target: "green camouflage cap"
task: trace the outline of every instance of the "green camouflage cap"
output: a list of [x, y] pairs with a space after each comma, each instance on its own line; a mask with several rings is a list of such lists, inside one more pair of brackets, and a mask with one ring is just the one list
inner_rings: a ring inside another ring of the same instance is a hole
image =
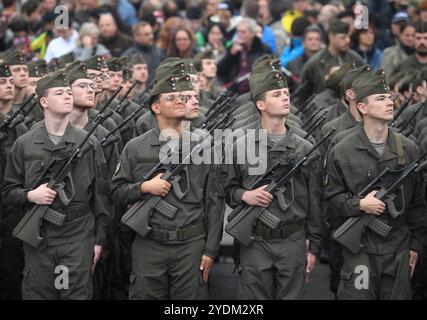
[[288, 87], [286, 78], [284, 74], [280, 71], [267, 71], [265, 72], [252, 74], [249, 78], [249, 84], [251, 92], [252, 98], [254, 99], [261, 94], [268, 91], [286, 88]]
[[65, 65], [58, 59], [60, 58], [52, 58], [47, 65], [48, 67], [48, 72], [50, 73], [55, 72], [61, 69], [65, 68]]
[[72, 51], [68, 53], [60, 56], [59, 59], [62, 63], [62, 64], [67, 65], [65, 64], [73, 63], [75, 60], [75, 56], [73, 52]]
[[196, 60], [201, 60], [199, 61], [206, 59], [214, 60], [215, 59], [214, 54], [212, 50], [208, 49], [209, 50], [206, 50], [197, 54], [194, 58]]
[[252, 67], [251, 73], [261, 73], [269, 71], [280, 71], [281, 67], [281, 63], [279, 58], [278, 58], [272, 54], [264, 54], [255, 60], [252, 66]]
[[139, 64], [146, 64], [142, 53], [135, 53], [137, 54], [133, 54], [130, 58], [130, 64], [131, 66]]
[[54, 72], [50, 75], [37, 81], [37, 83], [35, 91], [38, 96], [39, 96], [48, 89], [58, 87], [70, 87], [70, 84], [67, 76], [65, 71], [63, 70], [59, 70]]
[[92, 57], [91, 58], [84, 61], [84, 63], [87, 69], [100, 71], [105, 68], [109, 68], [108, 67], [105, 60], [102, 56], [98, 55]]
[[375, 72], [371, 72], [362, 77], [360, 77], [353, 82], [353, 88], [356, 94], [356, 102], [359, 103], [362, 99], [371, 95], [378, 94], [388, 94], [390, 90], [385, 78], [384, 73], [382, 69]]
[[334, 18], [330, 21], [329, 28], [329, 32], [336, 34], [348, 34], [350, 29], [350, 25], [336, 18]]
[[81, 79], [90, 79], [90, 77], [87, 71], [87, 69], [85, 65], [79, 61], [79, 65], [75, 65], [71, 68], [67, 68], [66, 72], [67, 72], [70, 84], [74, 83], [76, 80]]
[[181, 58], [177, 58], [173, 57], [175, 58], [168, 58], [161, 62], [157, 68], [156, 71], [156, 81], [159, 81], [164, 78], [172, 76], [179, 77], [186, 75], [186, 67], [184, 62]]
[[355, 65], [353, 61], [347, 61], [347, 62], [340, 66], [340, 68], [331, 74], [325, 84], [326, 88], [332, 90], [338, 94], [339, 94], [340, 85], [339, 87], [339, 85], [342, 80], [346, 74], [348, 72], [353, 69], [355, 69]]
[[22, 51], [18, 50], [13, 50], [3, 57], [2, 62], [9, 64], [10, 66], [15, 65], [23, 65], [27, 62], [25, 57]]
[[180, 77], [172, 76], [166, 77], [157, 82], [150, 94], [151, 97], [161, 94], [166, 93], [171, 93], [192, 90], [194, 90], [191, 83], [190, 77], [188, 74]]
[[12, 73], [11, 72], [8, 64], [6, 63], [0, 63], [0, 78], [7, 78], [12, 77]]
[[121, 62], [119, 58], [114, 57], [112, 58], [111, 58], [106, 61], [107, 63], [108, 69], [111, 71], [117, 72], [122, 71], [123, 67]]

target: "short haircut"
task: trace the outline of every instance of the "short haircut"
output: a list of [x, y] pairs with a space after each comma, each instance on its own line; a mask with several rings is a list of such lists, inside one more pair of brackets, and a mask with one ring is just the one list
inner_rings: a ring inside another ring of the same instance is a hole
[[139, 29], [144, 27], [147, 26], [151, 26], [151, 24], [149, 22], [145, 21], [141, 21], [139, 22], [132, 27], [132, 32], [135, 34]]
[[152, 104], [157, 103], [160, 101], [160, 94], [157, 94], [150, 98], [149, 105], [150, 111], [154, 116], [156, 115], [152, 109], [152, 107], [151, 109]]
[[246, 17], [244, 17], [239, 21], [238, 25], [245, 24], [247, 25], [250, 32], [255, 33], [256, 31], [257, 23], [254, 19]]

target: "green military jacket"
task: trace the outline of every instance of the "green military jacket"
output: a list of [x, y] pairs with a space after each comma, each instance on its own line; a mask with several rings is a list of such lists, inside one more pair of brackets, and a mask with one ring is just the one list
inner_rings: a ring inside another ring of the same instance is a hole
[[[71, 173], [74, 183], [75, 193], [70, 205], [66, 208], [56, 198], [52, 205], [52, 209], [59, 210], [86, 205], [90, 206], [91, 213], [72, 221], [65, 222], [63, 226], [58, 227], [46, 222], [42, 224], [41, 233], [47, 244], [52, 246], [76, 241], [82, 241], [93, 237], [98, 245], [104, 245], [106, 236], [106, 229], [112, 215], [112, 211], [108, 204], [108, 174], [105, 161], [101, 147], [97, 139], [92, 136], [89, 140], [90, 148], [73, 167]], [[44, 122], [29, 132], [17, 139], [9, 155], [5, 172], [5, 179], [1, 197], [8, 205], [13, 206], [22, 213], [28, 208], [27, 194], [43, 172], [49, 162], [53, 159], [61, 159], [69, 155], [88, 133], [68, 123], [68, 125], [61, 142], [55, 146], [49, 137]], [[69, 182], [64, 189], [70, 194]]]
[[[318, 176], [320, 163], [318, 157], [314, 156], [299, 170], [293, 178], [295, 202], [284, 212], [280, 207], [276, 195], [273, 194], [274, 198], [268, 209], [274, 215], [282, 220], [283, 225], [289, 224], [301, 220], [305, 220], [306, 238], [310, 240], [310, 246], [309, 250], [315, 255], [319, 255], [320, 251], [320, 243], [325, 229], [321, 218], [320, 203], [320, 194]], [[239, 145], [246, 144], [244, 137], [237, 140], [234, 146], [233, 152], [234, 152], [233, 162], [228, 169], [228, 176], [226, 186], [226, 200], [228, 205], [233, 208], [238, 206], [243, 203], [242, 200], [243, 193], [250, 190], [250, 186], [258, 177], [258, 175], [252, 175], [249, 170], [255, 166], [248, 163], [240, 164], [238, 162], [237, 153], [239, 149]], [[266, 168], [270, 167], [276, 162], [291, 163], [299, 160], [311, 149], [312, 145], [307, 141], [293, 133], [292, 129], [287, 128], [288, 130], [285, 138], [275, 144], [268, 139], [267, 142], [267, 159], [260, 159], [261, 162], [267, 160]], [[292, 198], [291, 189], [288, 184], [285, 191], [281, 191], [288, 203]], [[263, 142], [257, 134], [256, 138], [255, 150], [258, 150]]]
[[[363, 197], [356, 195], [385, 168], [396, 169], [407, 166], [411, 162], [418, 159], [419, 153], [415, 144], [406, 137], [399, 135], [402, 143], [405, 164], [398, 165], [398, 152], [396, 134], [390, 129], [386, 142], [384, 153], [380, 156], [368, 138], [363, 126], [357, 126], [353, 132], [336, 144], [329, 153], [327, 163], [327, 177], [325, 181], [324, 197], [333, 214], [343, 222], [349, 217], [365, 215], [359, 208], [359, 201]], [[362, 238], [363, 250], [368, 253], [377, 254], [388, 254], [410, 248], [420, 253], [420, 248], [426, 228], [424, 197], [423, 181], [419, 175], [413, 175], [403, 184], [404, 200], [398, 196], [395, 201], [396, 208], [405, 208], [405, 214], [393, 221], [386, 212], [378, 217], [382, 222], [392, 225], [392, 229], [387, 237], [383, 238], [368, 229]]]
[[[190, 190], [182, 200], [178, 199], [172, 188], [164, 200], [178, 209], [173, 220], [169, 219], [158, 213], [154, 212], [150, 219], [150, 226], [160, 229], [175, 230], [184, 228], [192, 224], [204, 223], [206, 234], [199, 237], [206, 239], [204, 254], [215, 258], [218, 252], [222, 234], [224, 207], [220, 198], [220, 183], [217, 178], [221, 175], [220, 169], [213, 165], [205, 164], [196, 165], [192, 162], [188, 168], [189, 181], [185, 181]], [[165, 146], [165, 142], [159, 140], [160, 128], [155, 128], [131, 140], [124, 148], [112, 182], [112, 196], [116, 203], [126, 205], [132, 204], [145, 199], [149, 195], [140, 193], [140, 186], [145, 181], [144, 177], [159, 161], [160, 149]], [[175, 239], [167, 243], [179, 243]]]

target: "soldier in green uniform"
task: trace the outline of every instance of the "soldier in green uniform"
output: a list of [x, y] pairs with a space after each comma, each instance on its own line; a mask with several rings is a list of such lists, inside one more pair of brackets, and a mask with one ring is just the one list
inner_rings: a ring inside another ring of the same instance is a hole
[[[65, 186], [65, 191], [72, 201], [66, 206], [58, 199], [56, 191], [49, 189], [45, 183], [31, 189], [49, 162], [54, 159], [62, 159], [70, 154], [86, 136], [86, 132], [70, 124], [69, 115], [73, 108], [72, 92], [65, 72], [59, 71], [38, 81], [36, 89], [39, 102], [44, 111], [45, 120], [31, 131], [17, 139], [8, 158], [2, 197], [8, 205], [13, 206], [22, 212], [28, 209], [28, 205], [46, 205], [66, 217], [62, 226], [58, 226], [46, 221], [42, 222], [40, 229], [42, 241], [36, 248], [24, 243], [25, 267], [23, 272], [22, 295], [23, 299], [92, 299], [92, 271], [101, 255], [106, 237], [107, 226], [111, 218], [111, 210], [108, 206], [108, 172], [101, 147], [96, 137], [89, 137], [88, 150], [73, 166], [70, 173], [74, 188], [67, 182]], [[58, 269], [62, 270], [67, 278], [67, 285], [57, 285]]]
[[[17, 239], [12, 236], [12, 231], [18, 221], [18, 217], [12, 206], [4, 205], [0, 200], [0, 286], [3, 290], [0, 290], [0, 300], [7, 299], [21, 299], [21, 293], [22, 272], [24, 265], [24, 261], [21, 243]], [[0, 117], [1, 121], [6, 121], [12, 111], [12, 104], [15, 90], [14, 79], [7, 63], [0, 63]], [[28, 131], [27, 127], [22, 123], [12, 129], [7, 130], [0, 135], [0, 165], [1, 169], [0, 174], [2, 178], [0, 188], [3, 184], [4, 171], [6, 167], [6, 161], [7, 155], [11, 152], [12, 146], [16, 139]]]
[[[229, 169], [226, 190], [227, 203], [233, 208], [243, 204], [268, 208], [268, 212], [282, 221], [277, 229], [271, 228], [258, 219], [252, 233], [254, 240], [248, 246], [238, 245], [240, 252], [237, 261], [239, 276], [239, 299], [302, 299], [304, 292], [304, 279], [314, 268], [316, 257], [320, 252], [320, 245], [323, 229], [321, 218], [318, 177], [320, 163], [317, 156], [312, 157], [293, 178], [293, 188], [289, 184], [273, 195], [263, 190], [266, 186], [260, 186], [253, 190], [249, 187], [259, 176], [250, 174], [250, 163], [238, 164], [236, 156], [239, 143], [245, 143], [244, 139], [240, 139], [235, 143], [233, 163]], [[257, 136], [255, 150], [259, 150], [261, 144], [266, 144], [267, 151], [266, 158], [268, 168], [278, 161], [289, 164], [301, 159], [312, 147], [310, 143], [297, 135], [285, 125], [286, 118], [290, 111], [290, 100], [285, 75], [278, 71], [267, 71], [250, 76], [249, 82], [254, 101], [261, 115], [261, 128], [267, 130], [267, 141], [263, 142]], [[293, 199], [295, 200], [287, 210], [283, 209], [282, 202], [277, 198], [280, 191], [288, 203]]]
[[15, 104], [21, 104], [25, 98], [26, 88], [28, 84], [28, 69], [26, 63], [26, 59], [24, 55], [20, 50], [14, 50], [10, 53], [4, 57], [3, 62], [9, 64], [14, 80], [15, 90], [15, 94], [13, 102]]
[[194, 59], [201, 62], [201, 66], [200, 77], [204, 80], [199, 80], [204, 82], [204, 87], [202, 92], [207, 98], [211, 100], [215, 100], [220, 93], [216, 83], [217, 67], [212, 50], [207, 50], [196, 55]]
[[336, 144], [328, 155], [325, 199], [335, 217], [343, 222], [348, 218], [369, 214], [391, 226], [391, 230], [385, 238], [367, 228], [362, 238], [362, 248], [357, 254], [344, 247], [340, 282], [337, 295], [338, 299], [411, 299], [410, 278], [414, 270], [426, 233], [425, 207], [422, 181], [417, 173], [411, 176], [403, 183], [403, 196], [398, 193], [394, 199], [396, 207], [403, 210], [403, 214], [394, 219], [390, 215], [385, 203], [375, 197], [377, 189], [359, 197], [358, 193], [386, 168], [399, 169], [418, 159], [419, 153], [415, 144], [405, 137], [389, 129], [387, 124], [393, 117], [393, 100], [383, 75], [374, 73], [367, 77], [358, 78], [352, 86], [356, 94], [357, 106], [363, 117], [363, 125]]
[[[218, 253], [220, 241], [222, 237], [223, 211], [217, 208], [223, 208], [214, 191], [217, 185], [212, 165], [190, 163], [188, 169], [188, 179], [184, 179], [189, 189], [180, 201], [177, 196], [178, 192], [170, 183], [160, 178], [161, 173], [148, 181], [143, 178], [159, 161], [161, 148], [165, 145], [167, 136], [176, 142], [183, 133], [182, 122], [186, 114], [185, 102], [187, 98], [180, 92], [193, 89], [188, 75], [177, 77], [173, 75], [175, 71], [171, 70], [163, 76], [158, 78], [150, 99], [151, 110], [156, 116], [159, 126], [130, 141], [125, 147], [112, 182], [112, 197], [118, 203], [128, 205], [145, 199], [148, 195], [161, 196], [164, 201], [177, 208], [174, 218], [167, 217], [156, 208], [150, 218], [151, 231], [143, 238], [137, 234], [132, 246], [132, 274], [130, 280], [129, 299], [206, 299], [208, 276], [214, 260]], [[168, 135], [172, 132], [177, 134]]]
[[137, 99], [146, 89], [148, 78], [149, 77], [147, 64], [143, 57], [142, 53], [136, 53], [130, 57], [130, 64], [132, 72], [132, 80], [139, 82], [130, 94], [131, 100]]
[[301, 76], [301, 82], [303, 87], [300, 89], [300, 93], [298, 97], [298, 101], [297, 105], [301, 105], [313, 93], [320, 93], [325, 87], [325, 76], [328, 66], [338, 65], [339, 66], [350, 60], [355, 62], [357, 66], [362, 65], [364, 63], [361, 57], [355, 52], [349, 48], [350, 41], [349, 32], [350, 27], [348, 24], [337, 19], [332, 19], [330, 23], [328, 32], [329, 44], [325, 49], [321, 50], [310, 58], [304, 66]]

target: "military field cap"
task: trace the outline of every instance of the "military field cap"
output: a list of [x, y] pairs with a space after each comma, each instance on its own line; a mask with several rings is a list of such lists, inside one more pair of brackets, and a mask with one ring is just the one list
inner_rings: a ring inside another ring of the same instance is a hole
[[47, 65], [48, 67], [48, 72], [50, 73], [55, 72], [63, 68], [65, 68], [65, 65], [61, 62], [59, 58], [52, 58]]
[[184, 61], [180, 58], [167, 58], [161, 63], [159, 65], [156, 70], [156, 81], [160, 81], [163, 78], [172, 76], [179, 77], [186, 75], [186, 67]]
[[330, 21], [329, 28], [329, 32], [336, 34], [348, 34], [350, 29], [350, 25], [336, 18], [334, 18]]
[[63, 70], [59, 70], [54, 72], [50, 75], [37, 81], [37, 83], [35, 91], [39, 97], [42, 93], [51, 88], [60, 87], [70, 87], [69, 79], [68, 78], [65, 71]]
[[123, 80], [126, 81], [131, 80], [132, 78], [132, 70], [128, 68], [124, 68], [126, 69], [123, 69]]
[[80, 62], [78, 65], [74, 65], [73, 67], [66, 70], [70, 84], [74, 83], [76, 80], [81, 79], [90, 79], [90, 77], [87, 71], [87, 70], [86, 66], [82, 63]]
[[405, 73], [402, 71], [398, 72], [396, 72], [391, 75], [387, 80], [388, 83], [391, 88], [394, 88], [397, 83], [405, 76]]
[[75, 56], [73, 52], [70, 52], [66, 54], [60, 56], [59, 59], [64, 65], [71, 63], [73, 63], [75, 60]]
[[185, 58], [184, 60], [183, 58], [185, 65], [187, 75], [188, 74], [197, 74], [197, 72], [196, 68], [194, 64], [194, 60], [191, 58]]
[[38, 61], [31, 61], [27, 63], [28, 70], [29, 76], [29, 77], [36, 78], [41, 78], [43, 75], [40, 70], [39, 67], [39, 66], [36, 62]]
[[98, 55], [91, 57], [91, 58], [84, 61], [84, 63], [87, 69], [95, 70], [100, 71], [104, 68], [108, 68], [107, 67], [106, 63], [103, 57], [99, 55]]
[[4, 58], [10, 53], [15, 49], [13, 49], [9, 48], [2, 52], [0, 52], [0, 62], [3, 62]]
[[260, 73], [268, 71], [273, 71], [280, 70], [281, 66], [281, 64], [280, 59], [279, 59], [275, 56], [271, 54], [264, 54], [255, 60], [252, 66], [252, 68], [251, 72], [254, 73]]
[[280, 89], [287, 88], [287, 81], [285, 75], [280, 71], [267, 71], [265, 72], [252, 74], [249, 78], [249, 84], [251, 92], [252, 98], [255, 99], [258, 95], [268, 91]]
[[360, 77], [353, 82], [353, 88], [356, 94], [356, 102], [359, 103], [362, 99], [371, 95], [378, 94], [388, 94], [390, 89], [386, 81], [383, 70], [381, 69], [375, 72], [371, 72], [363, 77]]
[[340, 68], [331, 74], [326, 82], [326, 88], [330, 89], [334, 91], [338, 94], [339, 94], [340, 83], [343, 79], [344, 77], [350, 70], [355, 69], [355, 65], [353, 61], [350, 60], [340, 66]]
[[208, 49], [209, 50], [206, 50], [197, 54], [194, 58], [196, 60], [200, 60], [207, 59], [214, 60], [215, 58], [212, 50]]
[[194, 60], [193, 63], [194, 67], [197, 72], [201, 72], [203, 71], [203, 67], [202, 60]]
[[151, 97], [161, 94], [166, 93], [171, 93], [191, 90], [195, 90], [194, 89], [191, 83], [190, 77], [188, 74], [180, 77], [172, 76], [163, 78], [157, 82], [150, 94]]
[[42, 77], [48, 73], [48, 67], [46, 61], [44, 59], [40, 59], [40, 60], [31, 61], [37, 66], [38, 70]]
[[13, 65], [23, 65], [27, 62], [25, 57], [21, 50], [11, 50], [8, 54], [3, 57], [2, 62], [9, 64], [10, 66]]
[[352, 83], [359, 77], [363, 74], [368, 72], [371, 70], [369, 65], [365, 64], [363, 65], [358, 67], [354, 69], [352, 69], [345, 73], [343, 78], [342, 79], [339, 84], [339, 86], [342, 92], [346, 92], [344, 91], [352, 87]]
[[426, 33], [427, 31], [427, 22], [420, 22], [416, 23], [415, 27], [416, 31], [416, 33]]
[[119, 58], [120, 60], [121, 66], [122, 64], [122, 69], [129, 68], [131, 67], [130, 62], [130, 60], [128, 56], [124, 56]]
[[107, 63], [108, 69], [115, 72], [122, 71], [123, 67], [122, 68], [122, 64], [119, 58], [114, 57], [109, 59], [108, 58]]
[[76, 60], [74, 61], [65, 68], [65, 71], [68, 72], [68, 71], [81, 65], [83, 63], [79, 60]]
[[130, 58], [130, 64], [131, 66], [139, 64], [146, 64], [146, 63], [142, 54], [140, 53], [135, 53], [137, 54], [133, 54]]
[[12, 73], [11, 72], [8, 64], [6, 63], [0, 63], [0, 78], [5, 78], [12, 77]]

